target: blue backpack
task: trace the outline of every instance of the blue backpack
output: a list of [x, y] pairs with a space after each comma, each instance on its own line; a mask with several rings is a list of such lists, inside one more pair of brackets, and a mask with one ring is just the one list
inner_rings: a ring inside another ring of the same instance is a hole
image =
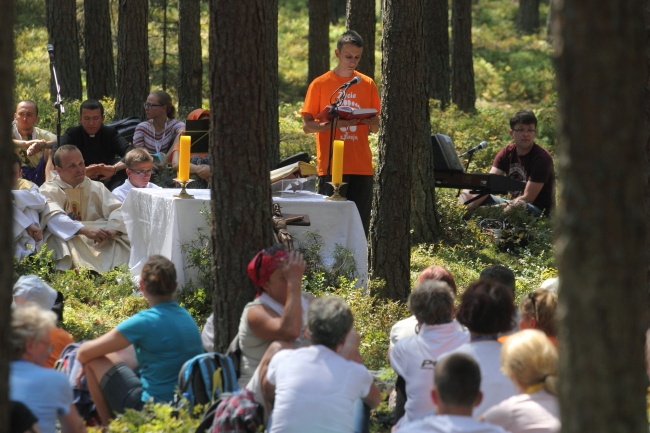
[[74, 342], [67, 345], [62, 351], [60, 357], [55, 364], [55, 369], [65, 374], [73, 391], [73, 401], [79, 413], [84, 420], [88, 420], [96, 409], [88, 389], [85, 374], [81, 376], [79, 386], [77, 383], [77, 379], [79, 372], [83, 367], [76, 357], [79, 346], [83, 342]]
[[175, 400], [180, 403], [182, 398], [186, 398], [191, 410], [196, 404], [207, 405], [217, 400], [223, 392], [231, 393], [238, 390], [237, 377], [233, 361], [229, 356], [215, 352], [210, 352], [197, 355], [184, 363], [179, 373], [178, 384], [178, 390]]

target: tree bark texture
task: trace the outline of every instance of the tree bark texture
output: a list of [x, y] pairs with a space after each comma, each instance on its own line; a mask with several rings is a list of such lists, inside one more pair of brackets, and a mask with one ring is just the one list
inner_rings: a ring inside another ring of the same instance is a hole
[[523, 34], [534, 34], [538, 32], [540, 27], [539, 0], [519, 0], [519, 6], [516, 19], [516, 26], [518, 31]]
[[268, 45], [268, 20], [273, 20], [277, 12], [268, 10], [270, 4], [264, 0], [241, 0], [237, 2], [210, 0], [210, 74], [212, 121], [211, 154], [213, 163], [212, 184], [212, 205], [213, 223], [212, 227], [215, 330], [215, 348], [223, 351], [237, 332], [240, 316], [245, 304], [253, 299], [255, 290], [246, 272], [246, 266], [256, 252], [272, 243], [271, 200], [268, 153], [271, 144], [267, 135], [269, 119], [267, 105], [269, 101], [268, 78], [269, 57], [265, 52]]
[[148, 31], [148, 0], [119, 0], [118, 32], [117, 95], [115, 114], [116, 119], [132, 116], [144, 118], [145, 116], [143, 105], [150, 91], [149, 76]]
[[[9, 390], [9, 364], [11, 360], [11, 353], [7, 348], [11, 346], [11, 312], [13, 277], [12, 258], [14, 249], [12, 231], [9, 227], [13, 224], [11, 211], [0, 213], [0, 224], [7, 229], [0, 231], [0, 283], [5, 290], [0, 290], [0, 347], [4, 348], [0, 352], [0, 431], [10, 431]], [[11, 209], [12, 159], [14, 153], [13, 144], [10, 139], [12, 132], [11, 121], [14, 110], [14, 61], [9, 61], [0, 62], [0, 120], [0, 135], [3, 139], [0, 146], [0, 156], [4, 169], [0, 171], [0, 203], [3, 209]], [[0, 59], [14, 59], [15, 54], [14, 43], [15, 2], [12, 0], [3, 3], [2, 10], [0, 14]]]
[[456, 104], [460, 110], [467, 112], [471, 112], [475, 110], [475, 105], [476, 97], [473, 65], [471, 32], [472, 22], [471, 0], [453, 0], [452, 6], [452, 102]]
[[338, 23], [340, 19], [345, 17], [346, 15], [347, 0], [328, 0], [329, 8], [329, 14], [330, 20], [333, 25]]
[[329, 28], [328, 4], [329, 0], [309, 0], [309, 7], [308, 54], [308, 85], [317, 77], [327, 72], [330, 68]]
[[111, 32], [111, 20], [108, 0], [84, 0], [84, 26], [83, 24], [87, 98], [100, 100], [104, 97], [114, 97], [116, 88], [115, 70], [113, 52], [113, 44]]
[[266, 107], [268, 119], [266, 136], [269, 143], [268, 156], [270, 168], [274, 168], [280, 162], [280, 140], [279, 117], [279, 83], [278, 60], [278, 0], [268, 0], [265, 7], [267, 15], [265, 20], [267, 27], [265, 36], [267, 60], [265, 76], [267, 80], [266, 89], [266, 95], [268, 99]]
[[647, 328], [647, 272], [648, 266], [647, 215], [644, 211], [644, 189], [647, 184], [646, 147], [648, 139], [643, 90], [648, 78], [645, 58], [640, 55], [646, 47], [646, 34], [642, 20], [644, 0], [611, 0], [590, 4], [573, 1], [553, 2], [558, 8], [554, 13], [554, 34], [559, 103], [559, 131], [561, 191], [557, 214], [556, 254], [560, 281], [560, 400], [563, 432], [645, 432], [648, 428], [646, 408], [645, 332]]
[[179, 112], [188, 113], [192, 110], [202, 106], [202, 64], [200, 12], [200, 0], [178, 0], [179, 26], [178, 44], [179, 62], [178, 87], [178, 102]]
[[[82, 99], [80, 47], [76, 14], [76, 0], [47, 0], [47, 25], [50, 44], [54, 45], [56, 70], [62, 98], [67, 99]], [[52, 100], [56, 101], [56, 87], [53, 79], [51, 79], [50, 91]]]
[[382, 92], [381, 126], [378, 148], [377, 184], [374, 193], [370, 240], [370, 272], [373, 279], [383, 279], [386, 283], [383, 292], [378, 295], [393, 299], [405, 300], [410, 292], [410, 194], [412, 174], [412, 155], [414, 144], [428, 140], [428, 124], [426, 118], [426, 96], [423, 91], [423, 58], [421, 0], [383, 0]]
[[450, 103], [451, 71], [450, 61], [449, 14], [448, 0], [424, 0], [423, 5], [425, 68], [425, 86], [427, 97], [440, 101], [441, 108], [445, 109]]
[[[650, 38], [646, 43], [645, 52], [646, 72], [649, 74], [646, 76], [645, 99], [645, 133], [646, 131], [644, 163], [645, 161], [645, 180], [644, 205], [649, 234], [650, 232]], [[643, 10], [643, 14], [646, 34], [650, 34], [650, 0], [646, 0]], [[647, 286], [648, 304], [650, 306], [650, 258], [649, 256], [646, 270], [648, 287]], [[648, 235], [646, 251], [650, 251], [650, 235]], [[646, 321], [650, 324], [650, 316]]]
[[364, 50], [356, 70], [374, 79], [375, 75], [375, 43], [376, 21], [375, 8], [376, 0], [347, 0], [347, 29], [353, 30], [360, 34], [364, 42]]

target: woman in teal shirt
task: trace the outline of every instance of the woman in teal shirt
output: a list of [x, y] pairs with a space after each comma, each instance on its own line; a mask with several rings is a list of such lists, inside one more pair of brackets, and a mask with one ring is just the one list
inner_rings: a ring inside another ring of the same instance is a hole
[[114, 414], [129, 408], [140, 410], [146, 401], [167, 402], [172, 401], [179, 371], [185, 361], [203, 352], [200, 334], [197, 326], [190, 314], [173, 299], [177, 288], [176, 273], [173, 263], [164, 257], [155, 255], [150, 257], [143, 267], [140, 279], [139, 287], [150, 308], [140, 312], [122, 322], [115, 328], [96, 339], [83, 343], [79, 348], [77, 358], [84, 365], [88, 386], [102, 423], [107, 424]]

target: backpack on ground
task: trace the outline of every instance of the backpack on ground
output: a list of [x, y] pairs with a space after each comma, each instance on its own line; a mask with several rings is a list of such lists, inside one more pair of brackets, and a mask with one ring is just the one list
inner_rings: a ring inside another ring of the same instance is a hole
[[120, 136], [124, 137], [129, 143], [133, 143], [133, 136], [136, 128], [138, 124], [142, 122], [140, 118], [136, 117], [129, 117], [108, 123], [105, 125], [115, 128]]
[[95, 411], [95, 406], [93, 402], [88, 388], [85, 374], [82, 375], [78, 385], [77, 379], [81, 370], [83, 369], [83, 365], [78, 361], [76, 357], [79, 346], [83, 342], [75, 342], [67, 345], [62, 351], [59, 360], [56, 361], [55, 368], [65, 374], [73, 391], [73, 401], [79, 413], [84, 420], [89, 420]]
[[181, 368], [179, 374], [178, 387], [179, 391], [176, 400], [181, 401], [183, 397], [188, 401], [190, 410], [198, 404], [204, 405], [212, 403], [218, 399], [222, 393], [227, 392], [231, 393], [238, 390], [237, 379], [233, 362], [230, 357], [220, 353], [214, 352], [209, 352], [198, 355], [185, 362]]

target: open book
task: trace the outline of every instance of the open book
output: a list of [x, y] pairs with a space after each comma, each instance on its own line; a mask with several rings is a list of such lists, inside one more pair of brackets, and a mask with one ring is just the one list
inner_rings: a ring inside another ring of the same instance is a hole
[[298, 161], [298, 162], [270, 171], [271, 183], [278, 181], [282, 179], [291, 178], [296, 178], [317, 175], [316, 166], [302, 161]]
[[[364, 119], [376, 116], [379, 112], [373, 108], [368, 108], [354, 109], [348, 106], [337, 107], [338, 117], [345, 120], [360, 119]], [[330, 121], [331, 119], [330, 113], [331, 106], [327, 105], [318, 115], [316, 119], [320, 121]]]

